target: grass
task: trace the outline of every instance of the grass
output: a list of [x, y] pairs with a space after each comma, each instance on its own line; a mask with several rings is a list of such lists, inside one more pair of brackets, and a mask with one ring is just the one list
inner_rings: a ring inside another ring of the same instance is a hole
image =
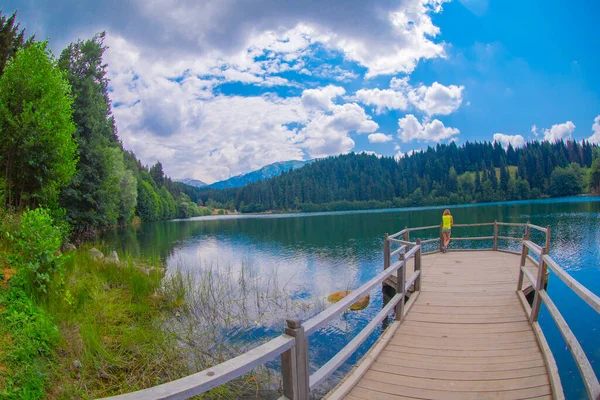
[[188, 368], [179, 351], [176, 342], [161, 326], [172, 305], [160, 301], [156, 292], [160, 287], [161, 273], [146, 274], [129, 262], [119, 267], [94, 260], [84, 249], [72, 253], [67, 261], [63, 285], [57, 285], [35, 301], [5, 274], [0, 290], [0, 384], [0, 398], [35, 399], [45, 397], [52, 399], [95, 398], [136, 390], [178, 378], [188, 372]]
[[[156, 261], [144, 263], [127, 256], [120, 266], [94, 260], [85, 246], [70, 253], [64, 265], [64, 273], [54, 276], [46, 294], [33, 296], [21, 287], [19, 268], [9, 263], [12, 250], [9, 240], [0, 240], [0, 327], [0, 399], [89, 399], [125, 393], [153, 386], [182, 377], [222, 362], [264, 341], [247, 335], [253, 328], [280, 319], [280, 315], [292, 315], [310, 310], [314, 305], [291, 301], [284, 288], [279, 288], [276, 275], [271, 274], [266, 283], [243, 268], [235, 270], [231, 268], [205, 268], [189, 273], [190, 269], [183, 267], [167, 274], [161, 269], [144, 270], [143, 265], [159, 265]], [[214, 389], [198, 397], [224, 399], [262, 397], [267, 387], [271, 396], [279, 383], [269, 367], [262, 367], [230, 383]], [[272, 328], [273, 337], [281, 333], [279, 327]]]

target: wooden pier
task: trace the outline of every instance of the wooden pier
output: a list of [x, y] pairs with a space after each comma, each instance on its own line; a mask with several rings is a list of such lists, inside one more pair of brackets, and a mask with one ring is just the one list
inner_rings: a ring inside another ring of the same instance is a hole
[[[330, 398], [365, 399], [493, 399], [552, 398], [552, 390], [545, 360], [521, 303], [515, 293], [518, 276], [517, 268], [508, 268], [519, 264], [519, 255], [490, 251], [436, 253], [422, 257], [422, 288], [403, 321], [389, 328], [387, 344], [377, 354], [371, 352], [361, 367], [349, 375], [336, 391], [331, 393]], [[528, 268], [535, 268], [529, 262]]]
[[[600, 400], [600, 385], [590, 363], [575, 336], [547, 293], [549, 270], [589, 306], [600, 314], [600, 299], [566, 273], [549, 255], [550, 229], [528, 224], [493, 222], [489, 223], [453, 226], [457, 228], [475, 226], [493, 228], [492, 236], [453, 237], [454, 241], [482, 241], [491, 243], [488, 248], [466, 249], [441, 253], [437, 248], [425, 253], [427, 243], [437, 244], [439, 237], [411, 242], [410, 235], [419, 237], [424, 231], [441, 228], [437, 226], [408, 228], [384, 238], [384, 264], [381, 273], [332, 306], [305, 322], [289, 318], [284, 334], [231, 360], [184, 378], [140, 391], [118, 396], [112, 399], [186, 399], [232, 380], [279, 356], [282, 363], [282, 399], [305, 399], [350, 357], [383, 320], [393, 315], [394, 321], [357, 365], [326, 397], [330, 399], [551, 399], [564, 399], [557, 367], [541, 327], [537, 321], [543, 302], [569, 347], [580, 372], [590, 399]], [[383, 286], [394, 287], [395, 292], [379, 313], [334, 357], [311, 374], [308, 348], [310, 335], [329, 324], [361, 297]], [[523, 229], [522, 237], [499, 236], [499, 228]], [[518, 253], [498, 245], [500, 241], [517, 241], [521, 249]], [[531, 241], [531, 229], [545, 234], [545, 242], [539, 245]]]

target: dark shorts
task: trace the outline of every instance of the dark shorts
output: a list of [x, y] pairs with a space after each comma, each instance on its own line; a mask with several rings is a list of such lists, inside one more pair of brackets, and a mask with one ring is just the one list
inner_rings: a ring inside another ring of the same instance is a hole
[[443, 230], [442, 228], [442, 233], [451, 234], [451, 228], [444, 228]]

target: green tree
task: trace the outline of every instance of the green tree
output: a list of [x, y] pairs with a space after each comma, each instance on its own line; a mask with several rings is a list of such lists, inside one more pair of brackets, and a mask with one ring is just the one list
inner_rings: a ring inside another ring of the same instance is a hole
[[589, 174], [589, 184], [591, 191], [595, 193], [599, 193], [600, 191], [600, 158], [598, 158], [593, 161]]
[[155, 192], [151, 185], [147, 182], [143, 180], [138, 180], [137, 212], [140, 217], [143, 221], [153, 221], [158, 219], [159, 215], [159, 210], [158, 197]]
[[165, 178], [163, 170], [162, 164], [159, 160], [155, 165], [150, 168], [149, 172], [152, 178], [158, 187], [162, 187], [164, 184], [164, 180]]
[[68, 219], [78, 232], [114, 225], [118, 222], [127, 222], [131, 217], [131, 210], [135, 205], [135, 193], [137, 189], [131, 175], [125, 171], [122, 148], [117, 138], [115, 124], [110, 109], [110, 100], [108, 94], [108, 80], [106, 76], [106, 65], [101, 61], [106, 48], [103, 43], [105, 34], [101, 33], [86, 41], [80, 41], [70, 44], [60, 55], [59, 66], [66, 71], [75, 99], [73, 106], [73, 116], [77, 129], [74, 135], [79, 145], [79, 162], [77, 166], [77, 172], [68, 188], [61, 194], [61, 205], [66, 209]]
[[76, 159], [75, 154], [77, 146], [72, 136], [75, 129], [72, 118], [70, 87], [48, 52], [46, 42], [37, 42], [20, 51], [8, 63], [0, 80], [0, 134], [2, 138], [0, 145], [0, 162], [6, 187], [6, 205], [21, 208], [43, 204], [55, 207], [60, 189], [67, 185], [75, 171]]
[[550, 181], [549, 194], [554, 197], [577, 195], [582, 192], [582, 177], [576, 168], [570, 166], [566, 168], [556, 167], [551, 174]]
[[25, 39], [25, 29], [20, 29], [20, 23], [15, 23], [16, 21], [17, 12], [15, 11], [11, 16], [7, 18], [6, 15], [2, 15], [2, 11], [0, 9], [0, 74], [1, 76], [8, 61], [22, 48], [33, 43], [34, 38], [33, 36], [26, 40]]
[[161, 217], [164, 219], [171, 219], [177, 217], [177, 206], [175, 201], [172, 196], [164, 186], [159, 190], [159, 195], [161, 199], [165, 205], [165, 214]]

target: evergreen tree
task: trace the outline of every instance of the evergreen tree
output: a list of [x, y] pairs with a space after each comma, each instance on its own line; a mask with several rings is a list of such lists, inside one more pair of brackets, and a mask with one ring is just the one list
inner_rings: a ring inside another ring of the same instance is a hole
[[[132, 176], [123, 170], [124, 162], [122, 149], [118, 140], [114, 120], [111, 114], [108, 92], [108, 80], [106, 76], [106, 65], [101, 61], [106, 48], [103, 43], [106, 33], [99, 33], [89, 40], [70, 44], [60, 55], [59, 65], [66, 71], [75, 100], [73, 104], [73, 117], [77, 128], [74, 137], [78, 143], [79, 161], [77, 165], [77, 172], [68, 188], [61, 194], [61, 205], [66, 209], [69, 222], [74, 226], [76, 231], [84, 231], [114, 225], [119, 221], [130, 220], [132, 201], [136, 199], [132, 192], [137, 185], [132, 181]], [[122, 198], [127, 195], [127, 200]]]
[[33, 36], [26, 40], [25, 39], [25, 29], [20, 29], [20, 23], [15, 23], [16, 21], [17, 12], [15, 11], [11, 16], [7, 18], [6, 15], [2, 15], [2, 11], [0, 9], [0, 76], [1, 76], [7, 63], [19, 50], [28, 45], [32, 44], [34, 40]]

